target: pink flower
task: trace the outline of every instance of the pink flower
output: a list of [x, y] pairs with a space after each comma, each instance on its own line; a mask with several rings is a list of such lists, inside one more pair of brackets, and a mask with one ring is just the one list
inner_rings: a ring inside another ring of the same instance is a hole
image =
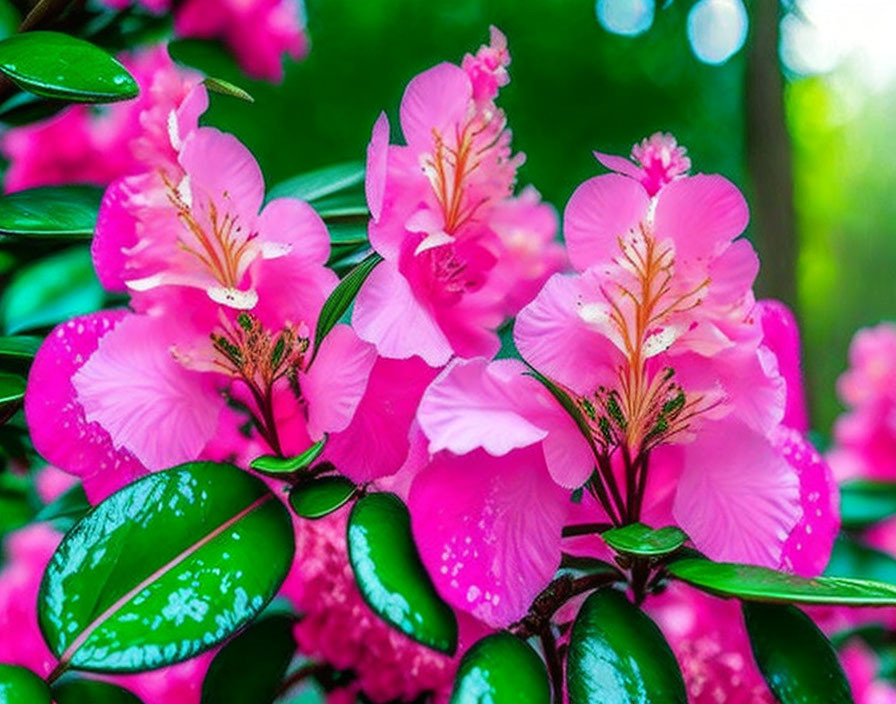
[[380, 355], [392, 358], [419, 356], [432, 366], [443, 366], [454, 354], [462, 357], [491, 356], [500, 348], [495, 331], [508, 313], [515, 313], [521, 301], [562, 263], [562, 256], [552, 241], [554, 233], [553, 215], [532, 190], [515, 200], [511, 197], [516, 172], [523, 156], [512, 156], [505, 115], [492, 101], [498, 87], [507, 81], [504, 67], [509, 60], [503, 35], [493, 29], [492, 45], [465, 59], [463, 68], [443, 62], [415, 77], [407, 87], [400, 108], [401, 129], [408, 146], [389, 145], [389, 124], [384, 114], [376, 121], [368, 151], [366, 191], [372, 218], [369, 230], [371, 244], [386, 259], [373, 272], [359, 292], [352, 321], [360, 336], [376, 345]]
[[161, 155], [173, 160], [176, 156], [169, 142], [169, 116], [172, 111], [193, 113], [190, 118], [196, 118], [205, 109], [206, 98], [197, 73], [175, 67], [163, 45], [139, 53], [122, 55], [120, 59], [140, 85], [140, 96], [132, 100], [97, 108], [76, 105], [45, 121], [8, 130], [0, 141], [0, 151], [11, 162], [4, 181], [7, 192], [38, 186], [81, 182], [104, 185], [120, 177], [141, 172], [159, 161]]
[[[56, 661], [44, 642], [37, 621], [37, 598], [43, 573], [63, 535], [45, 524], [37, 523], [7, 536], [4, 546], [6, 561], [0, 571], [0, 662], [28, 667], [43, 677], [52, 671]], [[185, 662], [156, 671], [134, 675], [101, 678], [126, 688], [138, 695], [145, 704], [199, 704], [203, 678], [215, 652], [210, 652]]]
[[877, 674], [880, 665], [878, 657], [857, 639], [852, 639], [844, 649], [840, 656], [841, 662], [851, 686], [854, 700], [856, 704], [896, 704], [896, 688]]
[[691, 169], [691, 161], [686, 155], [686, 149], [678, 144], [672, 134], [656, 133], [632, 147], [631, 162], [622, 157], [595, 152], [595, 156], [602, 165], [611, 170], [638, 180], [651, 196], [655, 195], [662, 187], [677, 178], [686, 174]]

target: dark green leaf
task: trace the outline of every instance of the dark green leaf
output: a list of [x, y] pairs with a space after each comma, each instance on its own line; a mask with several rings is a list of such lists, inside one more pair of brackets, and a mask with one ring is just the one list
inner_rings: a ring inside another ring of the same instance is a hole
[[103, 190], [95, 187], [83, 185], [59, 186], [32, 188], [0, 197], [0, 234], [25, 237], [90, 240], [93, 235]]
[[50, 98], [81, 102], [110, 102], [129, 99], [137, 96], [139, 91], [136, 81], [118, 61], [101, 49], [88, 42], [63, 33], [42, 31], [31, 31], [14, 35], [0, 41], [0, 71], [21, 88], [35, 94]]
[[858, 577], [892, 584], [896, 584], [896, 559], [884, 552], [863, 544], [842, 534], [835, 539], [830, 559], [824, 572], [825, 576], [840, 577]]
[[372, 271], [383, 260], [379, 254], [374, 252], [369, 255], [343, 278], [325, 302], [319, 316], [315, 333], [315, 341], [312, 361], [325, 337], [348, 309], [364, 282]]
[[771, 690], [781, 704], [853, 704], [850, 688], [831, 643], [806, 614], [795, 607], [787, 605], [744, 603], [743, 609], [754, 657]]
[[[33, 504], [29, 498], [29, 478], [15, 475], [9, 472], [1, 472], [0, 477], [0, 540], [6, 534], [27, 524], [34, 516]], [[0, 562], [4, 556], [0, 550]]]
[[201, 704], [269, 704], [274, 700], [296, 649], [293, 633], [295, 618], [290, 615], [278, 614], [261, 618], [225, 645], [212, 661], [203, 684]]
[[6, 336], [0, 338], [0, 357], [27, 359], [32, 359], [36, 354], [43, 340], [42, 338], [34, 336]]
[[543, 661], [528, 644], [506, 632], [499, 632], [481, 639], [470, 648], [459, 663], [449, 704], [550, 704], [551, 692], [547, 672]]
[[344, 218], [353, 218], [366, 224], [369, 214], [364, 193], [353, 193], [335, 193], [318, 199], [312, 202], [312, 205], [322, 219], [326, 220]]
[[230, 465], [196, 462], [155, 473], [134, 482], [102, 502], [68, 532], [46, 569], [39, 594], [39, 623], [47, 643], [57, 657], [79, 669], [110, 672], [131, 672], [157, 668], [187, 659], [218, 644], [254, 618], [277, 591], [292, 562], [294, 548], [293, 531], [288, 512], [259, 479]]
[[890, 517], [896, 514], [896, 483], [866, 480], [855, 480], [843, 484], [840, 488], [841, 504], [840, 502], [841, 522], [844, 528], [862, 528]]
[[237, 98], [251, 103], [255, 102], [253, 97], [245, 90], [223, 79], [212, 77], [206, 77], [203, 82], [207, 89], [213, 92]]
[[104, 292], [95, 275], [88, 247], [74, 247], [44, 258], [20, 270], [14, 277], [0, 299], [0, 317], [6, 334], [50, 326], [79, 315], [99, 310], [104, 300]]
[[0, 372], [0, 405], [4, 405], [8, 403], [19, 401], [24, 397], [26, 385], [26, 380], [20, 375], [10, 373]]
[[341, 256], [344, 256], [348, 252], [368, 245], [368, 224], [366, 219], [361, 221], [339, 221], [328, 223], [327, 226], [330, 236], [331, 246], [338, 249], [342, 252]]
[[635, 523], [618, 528], [611, 529], [602, 533], [602, 537], [609, 546], [618, 552], [644, 556], [658, 556], [673, 552], [682, 546], [689, 539], [685, 532], [675, 526], [668, 526], [657, 529], [653, 529], [641, 523]]
[[340, 476], [327, 476], [300, 483], [293, 487], [289, 496], [289, 502], [296, 514], [304, 518], [315, 519], [323, 517], [343, 506], [352, 496], [355, 491], [355, 486], [350, 480]]
[[572, 630], [567, 661], [567, 686], [570, 704], [687, 704], [685, 686], [674, 655], [657, 626], [619, 591], [612, 589], [602, 589], [591, 594], [581, 607]]
[[605, 561], [594, 557], [574, 555], [566, 553], [562, 553], [561, 558], [561, 568], [576, 573], [594, 575], [601, 574], [621, 580], [623, 580], [624, 576], [617, 567]]
[[877, 606], [896, 605], [896, 586], [867, 580], [835, 577], [820, 577], [808, 579], [762, 567], [729, 563], [718, 563], [703, 559], [685, 559], [668, 564], [667, 568], [672, 576], [687, 582], [700, 589], [716, 595], [735, 597], [750, 601], [861, 606]]
[[0, 40], [15, 34], [22, 19], [21, 14], [16, 6], [9, 0], [0, 0]]
[[141, 704], [141, 700], [135, 695], [127, 690], [112, 684], [95, 680], [77, 678], [65, 680], [53, 686], [52, 691], [53, 698], [56, 704]]
[[317, 459], [323, 451], [326, 441], [326, 437], [311, 445], [308, 449], [296, 456], [288, 458], [279, 457], [275, 455], [264, 455], [251, 460], [250, 467], [255, 470], [266, 474], [277, 475], [288, 474], [298, 471], [307, 467]]
[[30, 670], [26, 668], [17, 666], [0, 664], [0, 704], [50, 704], [51, 698], [49, 689], [43, 680]]
[[268, 195], [268, 199], [283, 197], [292, 197], [311, 202], [337, 192], [342, 191], [362, 183], [365, 177], [365, 165], [361, 162], [349, 162], [329, 166], [312, 172], [298, 175], [276, 185], [271, 188]]
[[64, 101], [47, 99], [27, 92], [17, 92], [12, 95], [0, 105], [0, 122], [10, 126], [20, 126], [42, 120], [52, 116], [71, 104]]
[[363, 497], [354, 505], [349, 519], [347, 540], [350, 561], [360, 592], [371, 609], [387, 622], [417, 641], [442, 652], [453, 655], [457, 646], [457, 623], [452, 610], [438, 595], [421, 561], [412, 537], [408, 510], [397, 496], [387, 493], [375, 493]]
[[78, 483], [66, 491], [52, 502], [41, 509], [34, 518], [38, 521], [51, 521], [63, 519], [78, 521], [89, 511], [91, 507], [84, 490], [82, 484]]

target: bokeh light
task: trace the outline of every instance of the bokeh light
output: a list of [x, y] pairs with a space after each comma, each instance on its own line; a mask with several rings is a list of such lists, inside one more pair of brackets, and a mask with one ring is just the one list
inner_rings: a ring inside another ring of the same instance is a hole
[[744, 45], [747, 35], [749, 22], [742, 0], [700, 0], [692, 7], [687, 20], [687, 34], [693, 50], [698, 59], [705, 63], [715, 65], [724, 63]]
[[653, 23], [655, 11], [655, 0], [597, 0], [595, 7], [597, 18], [603, 27], [609, 31], [618, 34], [628, 36], [636, 36], [648, 30]]

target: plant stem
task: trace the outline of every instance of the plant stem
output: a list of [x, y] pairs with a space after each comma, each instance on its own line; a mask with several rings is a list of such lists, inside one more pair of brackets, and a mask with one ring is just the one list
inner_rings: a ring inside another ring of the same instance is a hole
[[599, 534], [613, 527], [612, 523], [587, 523], [583, 524], [577, 524], [566, 526], [562, 529], [562, 537], [571, 537], [584, 535]]
[[573, 597], [588, 591], [599, 588], [623, 579], [621, 575], [602, 573], [588, 575], [575, 579], [568, 575], [562, 575], [554, 580], [534, 599], [527, 615], [515, 624], [509, 626], [520, 638], [527, 638], [540, 633], [548, 626], [552, 617], [557, 610]]
[[60, 660], [55, 667], [47, 677], [46, 681], [49, 686], [57, 680], [68, 670], [70, 663], [65, 660]]
[[541, 632], [540, 637], [548, 670], [552, 684], [554, 704], [563, 704], [563, 667], [557, 647], [556, 640], [551, 629], [550, 624]]

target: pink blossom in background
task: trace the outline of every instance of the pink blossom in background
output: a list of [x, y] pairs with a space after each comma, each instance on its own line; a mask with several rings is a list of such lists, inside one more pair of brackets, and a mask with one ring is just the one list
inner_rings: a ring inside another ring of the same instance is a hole
[[852, 639], [840, 653], [840, 660], [851, 686], [854, 699], [856, 704], [896, 704], [896, 689], [889, 682], [878, 676], [878, 670], [880, 666], [879, 658], [858, 639]]
[[532, 189], [513, 199], [513, 186], [522, 155], [512, 156], [505, 115], [493, 102], [499, 87], [506, 84], [509, 59], [504, 36], [493, 28], [490, 45], [465, 58], [462, 66], [442, 63], [411, 79], [400, 105], [400, 124], [407, 146], [390, 145], [389, 124], [384, 112], [377, 120], [368, 149], [366, 192], [372, 218], [369, 230], [371, 245], [386, 259], [372, 273], [358, 295], [352, 321], [360, 336], [376, 345], [381, 356], [404, 359], [417, 355], [432, 366], [442, 366], [452, 357], [492, 356], [501, 345], [495, 332], [507, 315], [513, 314], [563, 262], [562, 250], [552, 242], [555, 232], [554, 215]]

